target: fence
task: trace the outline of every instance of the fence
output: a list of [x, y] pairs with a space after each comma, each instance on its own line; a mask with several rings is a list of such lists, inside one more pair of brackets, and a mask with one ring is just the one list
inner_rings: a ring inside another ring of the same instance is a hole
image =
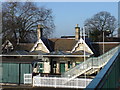
[[84, 88], [93, 80], [91, 79], [85, 79], [81, 78], [83, 79], [79, 78], [76, 78], [66, 83], [65, 83], [69, 78], [54, 77], [46, 77], [34, 76], [33, 79], [33, 86], [48, 87], [63, 88]]
[[32, 84], [32, 74], [24, 74], [24, 84]]

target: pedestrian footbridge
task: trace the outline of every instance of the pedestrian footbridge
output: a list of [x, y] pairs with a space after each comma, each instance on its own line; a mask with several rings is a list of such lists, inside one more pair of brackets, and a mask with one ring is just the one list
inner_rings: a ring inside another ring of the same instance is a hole
[[95, 72], [99, 72], [99, 70], [105, 66], [108, 62], [115, 54], [117, 52], [118, 52], [119, 47], [120, 48], [120, 45], [110, 50], [102, 55], [98, 57], [92, 57], [83, 62], [76, 66], [72, 68], [68, 71], [62, 74], [61, 77], [67, 77], [69, 78], [68, 82], [69, 81], [83, 74], [89, 75], [95, 73]]

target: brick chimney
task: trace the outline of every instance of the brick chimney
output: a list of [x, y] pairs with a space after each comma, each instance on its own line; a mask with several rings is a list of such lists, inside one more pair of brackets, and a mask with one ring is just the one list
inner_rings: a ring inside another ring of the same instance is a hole
[[76, 25], [75, 30], [75, 39], [77, 42], [80, 38], [80, 26], [79, 28], [77, 23]]
[[43, 35], [43, 29], [40, 24], [39, 26], [38, 24], [37, 35], [38, 41]]

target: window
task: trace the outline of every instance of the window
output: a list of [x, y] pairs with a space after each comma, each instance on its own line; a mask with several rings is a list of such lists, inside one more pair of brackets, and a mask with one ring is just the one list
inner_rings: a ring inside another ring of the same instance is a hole
[[53, 68], [56, 68], [56, 61], [53, 61]]
[[72, 66], [72, 64], [69, 60], [68, 62], [68, 68], [71, 68]]
[[38, 63], [37, 66], [37, 70], [39, 73], [43, 73], [44, 68], [44, 64], [41, 62], [42, 63]]

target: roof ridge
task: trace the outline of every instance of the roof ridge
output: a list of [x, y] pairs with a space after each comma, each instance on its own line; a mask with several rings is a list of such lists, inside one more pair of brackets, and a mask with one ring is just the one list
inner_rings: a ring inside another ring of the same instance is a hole
[[75, 38], [51, 38], [48, 40], [55, 39], [63, 39], [61, 40], [65, 39], [68, 40], [66, 39], [71, 39], [75, 40]]

